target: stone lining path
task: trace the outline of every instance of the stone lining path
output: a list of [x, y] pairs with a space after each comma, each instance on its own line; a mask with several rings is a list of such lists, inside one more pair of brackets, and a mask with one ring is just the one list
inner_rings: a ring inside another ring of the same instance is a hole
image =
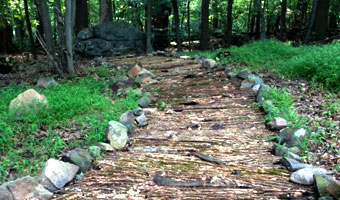
[[[156, 111], [149, 118], [149, 126], [137, 130], [137, 134], [132, 139], [132, 145], [127, 152], [108, 153], [106, 158], [98, 162], [100, 170], [92, 171], [85, 174], [84, 180], [70, 185], [64, 192], [57, 195], [55, 199], [98, 199], [102, 198], [113, 199], [119, 198], [124, 199], [276, 199], [300, 196], [306, 193], [311, 193], [311, 189], [289, 182], [289, 172], [285, 170], [279, 165], [273, 165], [280, 159], [270, 154], [273, 143], [266, 142], [267, 137], [273, 134], [265, 128], [261, 111], [255, 107], [253, 98], [249, 90], [240, 90], [240, 80], [227, 80], [224, 72], [216, 70], [212, 72], [201, 69], [196, 61], [161, 57], [137, 57], [135, 58], [112, 58], [109, 62], [116, 63], [133, 64], [140, 61], [145, 68], [156, 73], [159, 82], [151, 87], [148, 91], [156, 91], [158, 100], [168, 103], [165, 111]], [[199, 182], [207, 184], [207, 187], [177, 187], [159, 186], [154, 183], [153, 179], [156, 174], [179, 181], [187, 182]], [[189, 152], [197, 152], [211, 156], [222, 161], [222, 165], [201, 160]], [[193, 121], [200, 123], [198, 129], [186, 127]], [[165, 112], [170, 109], [175, 111], [171, 114]], [[213, 130], [212, 125], [217, 128], [223, 128], [218, 130]]]

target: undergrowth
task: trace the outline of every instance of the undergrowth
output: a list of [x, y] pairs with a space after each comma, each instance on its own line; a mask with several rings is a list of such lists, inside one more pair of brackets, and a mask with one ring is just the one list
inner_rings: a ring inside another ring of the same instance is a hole
[[[140, 94], [137, 90], [127, 89], [126, 96], [119, 98], [110, 90], [107, 82], [100, 79], [95, 79], [91, 77], [85, 77], [85, 78], [62, 82], [57, 86], [42, 89], [27, 84], [19, 85], [10, 85], [0, 89], [0, 182], [11, 180], [24, 175], [34, 175], [38, 174], [47, 159], [52, 157], [56, 157], [66, 150], [72, 148], [87, 145], [92, 145], [98, 142], [106, 141], [105, 132], [109, 120], [119, 120], [119, 116], [128, 110], [135, 109], [138, 105], [138, 99]], [[9, 113], [8, 108], [11, 100], [21, 93], [30, 88], [34, 88], [39, 93], [46, 96], [48, 100], [48, 106], [36, 112], [32, 112], [18, 120], [14, 119], [13, 113]]]

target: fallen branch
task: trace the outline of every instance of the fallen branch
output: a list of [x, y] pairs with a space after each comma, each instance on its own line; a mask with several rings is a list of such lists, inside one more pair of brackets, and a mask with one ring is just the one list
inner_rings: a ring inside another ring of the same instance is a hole
[[198, 152], [194, 151], [195, 152], [190, 152], [189, 155], [197, 157], [204, 161], [210, 162], [213, 163], [220, 165], [224, 164], [223, 163], [223, 161], [222, 161], [210, 156], [202, 154]]

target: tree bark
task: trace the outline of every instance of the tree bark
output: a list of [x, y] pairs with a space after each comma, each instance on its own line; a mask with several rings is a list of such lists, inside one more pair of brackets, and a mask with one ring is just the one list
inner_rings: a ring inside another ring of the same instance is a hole
[[306, 35], [305, 39], [303, 43], [306, 44], [309, 42], [310, 37], [315, 21], [317, 8], [319, 3], [319, 0], [313, 0], [313, 5], [310, 19]]
[[248, 16], [247, 25], [248, 33], [252, 32], [251, 31], [251, 26], [252, 12], [252, 4], [253, 4], [252, 0], [250, 0], [248, 12]]
[[218, 28], [218, 22], [219, 24], [218, 15], [218, 2], [217, 0], [213, 0], [212, 2], [213, 16], [213, 21], [212, 19], [213, 23], [213, 30], [217, 30]]
[[64, 68], [66, 65], [66, 56], [65, 52], [66, 52], [65, 42], [64, 25], [64, 21], [62, 17], [61, 8], [61, 1], [59, 0], [55, 0], [54, 10], [54, 14], [57, 22], [57, 30], [59, 42], [58, 41], [60, 60], [61, 58], [61, 64]]
[[284, 35], [286, 28], [286, 21], [287, 5], [287, 0], [283, 0], [281, 4], [281, 8], [280, 23], [280, 28], [279, 37], [282, 41], [284, 39]]
[[323, 1], [319, 1], [316, 12], [315, 25], [316, 40], [322, 40], [326, 37], [326, 33], [328, 25], [328, 16], [330, 5], [330, 0], [321, 0]]
[[75, 26], [75, 33], [77, 34], [83, 29], [88, 27], [89, 23], [88, 11], [88, 7], [87, 0], [76, 0], [76, 9]]
[[228, 0], [228, 7], [227, 16], [225, 32], [224, 37], [224, 42], [227, 48], [228, 47], [231, 45], [232, 41], [232, 28], [233, 22], [232, 18], [233, 6], [234, 0]]
[[187, 5], [187, 29], [188, 37], [189, 45], [189, 49], [191, 49], [191, 32], [190, 17], [190, 5], [191, 1], [189, 0], [188, 0]]
[[72, 7], [72, 1], [76, 1], [74, 0], [65, 0], [65, 9], [66, 7], [65, 14], [65, 30], [66, 42], [66, 46], [67, 54], [66, 52], [67, 64], [67, 70], [69, 74], [74, 75], [75, 73], [73, 61], [73, 57], [72, 38], [72, 11], [74, 11], [74, 9]]
[[100, 12], [99, 10], [100, 15], [99, 22], [100, 24], [108, 22], [112, 22], [113, 21], [112, 4], [112, 0], [99, 0], [100, 2]]
[[27, 0], [24, 0], [24, 4], [25, 14], [26, 23], [29, 35], [31, 50], [32, 55], [33, 55], [34, 60], [38, 59], [37, 58], [37, 53], [35, 47], [34, 39], [33, 37], [32, 28], [29, 15], [28, 3]]
[[260, 26], [261, 32], [260, 39], [263, 40], [266, 38], [265, 31], [265, 21], [264, 12], [261, 5], [261, 0], [255, 0], [256, 6], [258, 10], [259, 14], [260, 22]]
[[172, 0], [172, 2], [174, 13], [175, 25], [176, 39], [177, 47], [177, 51], [182, 51], [182, 41], [181, 37], [179, 17], [178, 4], [177, 0]]
[[147, 13], [146, 30], [146, 53], [152, 53], [153, 49], [151, 42], [151, 31], [152, 15], [152, 0], [147, 0], [147, 11], [146, 15]]
[[201, 26], [200, 43], [200, 48], [201, 50], [205, 50], [209, 49], [209, 2], [210, 4], [209, 0], [202, 0], [201, 9]]

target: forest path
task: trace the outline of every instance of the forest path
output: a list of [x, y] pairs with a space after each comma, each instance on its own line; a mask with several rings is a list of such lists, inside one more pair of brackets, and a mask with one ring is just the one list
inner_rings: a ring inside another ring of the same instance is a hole
[[[161, 57], [137, 57], [133, 58], [115, 58], [109, 59], [111, 63], [133, 64], [141, 61], [143, 67], [156, 73], [159, 82], [148, 90], [158, 92], [156, 96], [159, 100], [168, 103], [165, 111], [155, 111], [149, 118], [149, 126], [137, 130], [137, 134], [132, 138], [133, 144], [127, 152], [108, 153], [106, 157], [98, 162], [100, 170], [94, 170], [86, 173], [83, 181], [77, 181], [66, 189], [65, 193], [57, 195], [56, 199], [98, 199], [102, 198], [113, 199], [253, 199], [272, 199], [287, 198], [301, 195], [306, 192], [310, 192], [310, 189], [289, 182], [289, 173], [279, 165], [273, 165], [279, 159], [271, 154], [272, 143], [266, 141], [267, 137], [272, 134], [265, 128], [262, 112], [254, 106], [254, 99], [249, 91], [240, 89], [240, 82], [237, 80], [229, 81], [223, 71], [210, 72], [200, 68], [196, 61]], [[181, 187], [157, 186], [153, 180], [156, 174], [175, 180], [186, 182], [198, 182], [206, 184], [206, 187]], [[213, 157], [222, 161], [222, 165], [204, 161], [191, 153], [196, 152]], [[199, 129], [191, 129], [186, 127], [193, 121], [199, 122]], [[169, 109], [173, 110], [172, 114], [165, 112]]]

